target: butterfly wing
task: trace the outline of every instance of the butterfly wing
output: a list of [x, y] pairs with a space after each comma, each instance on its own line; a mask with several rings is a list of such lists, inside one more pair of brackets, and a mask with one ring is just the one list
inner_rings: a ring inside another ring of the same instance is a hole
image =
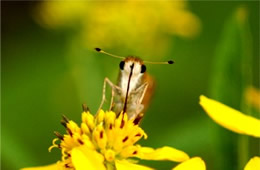
[[148, 83], [148, 86], [143, 98], [142, 103], [144, 107], [142, 111], [142, 113], [145, 113], [150, 103], [154, 93], [155, 86], [155, 82], [153, 78], [154, 77], [152, 77], [148, 74], [146, 73], [144, 76], [144, 77], [143, 81]]

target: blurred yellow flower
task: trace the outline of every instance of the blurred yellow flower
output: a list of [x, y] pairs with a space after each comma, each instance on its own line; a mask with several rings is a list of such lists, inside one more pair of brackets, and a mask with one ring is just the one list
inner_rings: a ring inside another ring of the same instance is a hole
[[244, 134], [260, 138], [260, 120], [250, 116], [244, 114], [217, 101], [208, 98], [202, 95], [200, 97], [200, 104], [206, 112], [215, 122], [228, 129], [232, 131], [240, 134]]
[[192, 168], [192, 170], [206, 170], [206, 166], [203, 160], [199, 157], [195, 157], [190, 159], [186, 161], [185, 161], [174, 168], [171, 170], [191, 170], [191, 166]]
[[[130, 159], [128, 158], [136, 158], [148, 160], [164, 160], [180, 162], [188, 160], [189, 156], [184, 152], [167, 146], [157, 149], [146, 147], [134, 144], [143, 137], [146, 139], [148, 137], [145, 133], [139, 126], [134, 119], [130, 120], [128, 119], [127, 114], [122, 113], [117, 117], [115, 113], [111, 111], [105, 112], [101, 109], [95, 117], [87, 111], [82, 113], [82, 122], [80, 127], [73, 121], [63, 118], [62, 123], [67, 128], [67, 134], [63, 135], [55, 131], [57, 138], [53, 140], [53, 145], [48, 149], [50, 150], [54, 148], [60, 148], [62, 153], [62, 160], [55, 164], [43, 167], [25, 168], [22, 170], [55, 169], [68, 169], [87, 170], [118, 169], [116, 170], [125, 169], [151, 169], [151, 168], [136, 164], [138, 160]], [[60, 139], [60, 143], [55, 143]]]
[[96, 46], [108, 49], [112, 47], [124, 47], [124, 49], [146, 49], [153, 54], [157, 52], [161, 55], [168, 47], [171, 40], [169, 35], [175, 35], [186, 38], [192, 38], [200, 32], [200, 21], [198, 17], [188, 10], [188, 6], [187, 2], [183, 0], [175, 1], [139, 1], [128, 0], [124, 1], [51, 1], [46, 1], [41, 3], [35, 10], [34, 17], [39, 24], [48, 28], [71, 27], [77, 27], [80, 31], [80, 36], [86, 47], [91, 49]]
[[[244, 134], [260, 138], [260, 120], [242, 113], [219, 102], [201, 95], [200, 98], [200, 104], [206, 112], [215, 122], [228, 129], [232, 131], [240, 134]], [[244, 169], [245, 170], [259, 170], [260, 164], [260, 157], [253, 157], [247, 164]]]
[[260, 168], [260, 157], [254, 156], [256, 157], [251, 158], [245, 167], [244, 170], [259, 170]]
[[247, 103], [255, 108], [259, 111], [260, 111], [260, 93], [259, 89], [252, 87], [248, 87], [245, 91], [245, 95]]

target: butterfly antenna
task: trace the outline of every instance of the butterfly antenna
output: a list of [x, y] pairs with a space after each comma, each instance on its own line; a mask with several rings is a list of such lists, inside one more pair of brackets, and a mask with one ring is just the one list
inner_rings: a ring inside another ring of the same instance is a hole
[[95, 49], [97, 52], [105, 54], [112, 57], [121, 59], [125, 59], [125, 57], [114, 55], [104, 51], [103, 50], [99, 48], [95, 48]]
[[144, 63], [153, 64], [174, 64], [174, 61], [172, 60], [168, 60], [170, 61], [162, 62], [157, 62], [147, 61], [143, 61]]

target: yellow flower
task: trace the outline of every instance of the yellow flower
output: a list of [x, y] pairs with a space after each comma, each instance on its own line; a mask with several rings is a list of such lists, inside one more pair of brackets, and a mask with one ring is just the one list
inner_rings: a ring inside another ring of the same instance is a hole
[[254, 156], [256, 157], [251, 158], [245, 167], [244, 170], [259, 170], [260, 168], [260, 157]]
[[200, 95], [200, 104], [204, 109], [209, 116], [217, 123], [226, 128], [232, 131], [240, 134], [244, 134], [260, 138], [260, 120], [250, 116], [244, 114], [239, 111], [229, 107], [217, 101], [208, 98], [202, 95], [201, 97]]
[[201, 158], [197, 157], [193, 157], [195, 158], [192, 158], [180, 164], [171, 170], [191, 170], [191, 166], [193, 170], [206, 170], [206, 166], [204, 162]]
[[90, 2], [84, 1], [46, 1], [40, 4], [36, 10], [34, 16], [36, 21], [41, 25], [48, 28], [71, 27], [75, 26], [80, 32], [80, 37], [82, 37], [82, 42], [87, 48], [90, 47], [92, 48], [98, 46], [104, 48], [119, 47], [123, 47], [126, 49], [131, 49], [142, 48], [144, 51], [144, 44], [150, 51], [154, 48], [155, 50], [150, 53], [156, 56], [155, 51], [162, 56], [163, 52], [167, 50], [171, 39], [170, 35], [175, 35], [186, 38], [191, 38], [197, 35], [200, 31], [200, 21], [198, 17], [189, 11], [187, 2], [183, 0], [175, 1], [155, 1], [151, 2], [145, 1], [140, 1], [126, 0], [124, 1], [94, 1]]
[[[151, 168], [136, 164], [138, 159], [136, 158], [148, 160], [166, 160], [180, 162], [188, 160], [189, 156], [184, 152], [167, 146], [157, 149], [147, 147], [143, 147], [135, 143], [142, 138], [146, 139], [147, 137], [146, 133], [142, 130], [134, 119], [130, 120], [128, 119], [127, 114], [122, 113], [118, 116], [112, 111], [105, 112], [101, 109], [95, 117], [87, 111], [82, 113], [82, 122], [79, 127], [74, 121], [69, 120], [65, 117], [63, 117], [62, 123], [66, 128], [67, 134], [62, 135], [56, 131], [55, 133], [58, 138], [53, 140], [53, 145], [48, 149], [50, 150], [54, 148], [60, 148], [62, 153], [62, 160], [55, 164], [46, 167], [26, 168], [23, 170], [36, 169], [75, 169], [79, 170], [94, 169], [102, 170], [109, 169], [151, 169]], [[61, 141], [58, 144], [57, 141]]]
[[[260, 120], [250, 116], [244, 114], [239, 111], [229, 107], [219, 102], [201, 95], [200, 98], [200, 104], [204, 109], [209, 116], [217, 123], [226, 128], [236, 133], [248, 135], [260, 138]], [[247, 164], [244, 170], [258, 170], [260, 166], [260, 157], [253, 157]]]
[[248, 87], [247, 89], [246, 87], [245, 94], [246, 100], [248, 104], [252, 106], [259, 111], [260, 111], [260, 93], [259, 89], [258, 89], [254, 87]]

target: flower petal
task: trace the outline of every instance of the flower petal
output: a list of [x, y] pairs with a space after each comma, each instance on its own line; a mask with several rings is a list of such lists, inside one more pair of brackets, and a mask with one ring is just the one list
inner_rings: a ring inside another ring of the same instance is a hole
[[156, 149], [155, 149], [148, 147], [142, 147], [137, 151], [139, 152], [136, 156], [141, 159], [150, 160], [166, 160], [178, 162], [181, 162], [186, 160], [189, 159], [189, 156], [184, 152], [171, 147], [165, 146], [164, 147]]
[[126, 160], [116, 160], [116, 169], [119, 170], [151, 170], [153, 169], [145, 166], [132, 163]]
[[178, 165], [174, 168], [171, 170], [192, 170], [190, 169], [195, 170], [206, 170], [206, 166], [203, 160], [199, 157], [196, 157], [192, 158]]
[[62, 164], [63, 163], [59, 162], [57, 163], [56, 163], [48, 165], [35, 167], [25, 168], [20, 169], [22, 170], [62, 170], [63, 168]]
[[251, 158], [247, 164], [246, 165], [244, 169], [245, 170], [259, 170], [260, 168], [260, 157], [256, 156], [252, 158]]
[[260, 137], [260, 120], [250, 116], [248, 116], [238, 111], [219, 102], [208, 98], [202, 95], [200, 97], [200, 104], [204, 109], [209, 116], [217, 123], [226, 128], [232, 131], [237, 133], [244, 134], [256, 137]]
[[80, 170], [87, 170], [85, 169], [92, 170], [96, 170], [96, 169], [100, 170], [104, 170], [106, 169], [103, 163], [104, 161], [104, 160], [103, 156], [94, 150], [88, 148], [83, 146], [79, 147], [77, 147], [72, 150], [71, 154], [72, 162], [75, 168], [75, 169]]

